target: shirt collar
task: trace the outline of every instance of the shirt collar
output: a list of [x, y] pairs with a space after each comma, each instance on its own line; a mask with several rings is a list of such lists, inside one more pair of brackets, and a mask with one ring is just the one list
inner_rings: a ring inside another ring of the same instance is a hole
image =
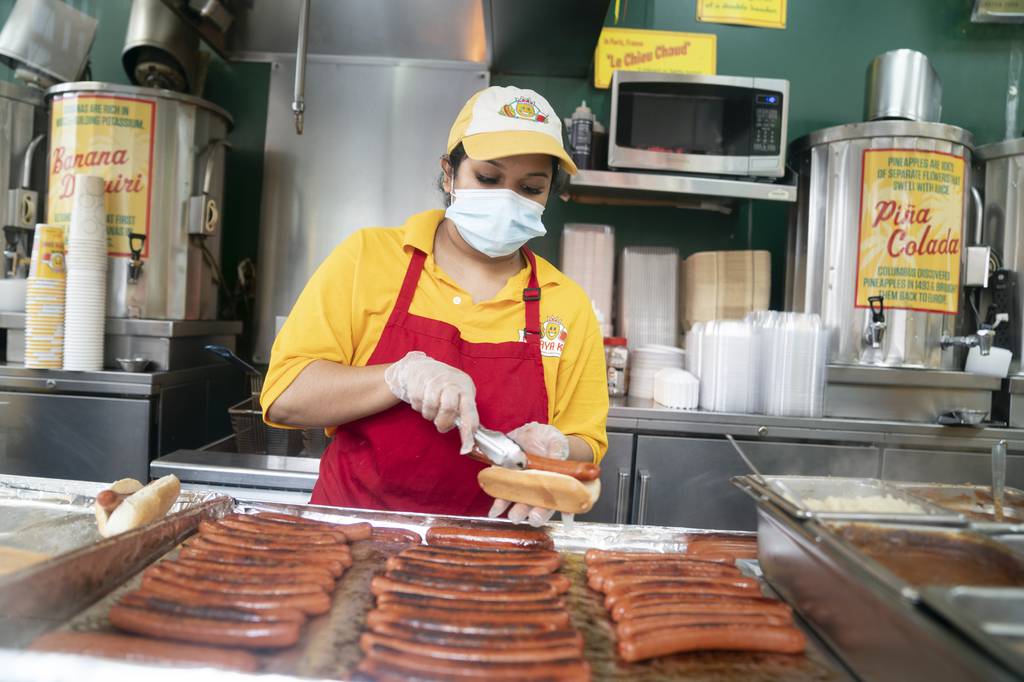
[[[403, 246], [417, 248], [432, 257], [434, 239], [437, 227], [444, 218], [444, 211], [440, 209], [432, 209], [410, 216], [403, 226], [404, 234]], [[557, 270], [547, 260], [535, 255], [537, 266], [538, 283], [542, 286], [555, 283]], [[523, 269], [519, 275], [513, 276], [513, 280], [527, 270]]]

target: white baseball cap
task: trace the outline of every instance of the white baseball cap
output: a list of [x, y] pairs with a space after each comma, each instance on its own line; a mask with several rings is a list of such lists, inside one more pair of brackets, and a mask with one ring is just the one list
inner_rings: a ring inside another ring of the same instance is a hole
[[578, 169], [562, 144], [561, 120], [547, 101], [535, 91], [509, 86], [491, 86], [473, 95], [462, 108], [451, 129], [447, 147], [448, 154], [461, 142], [470, 159], [489, 160], [515, 155], [539, 153], [556, 157], [565, 171], [574, 176]]

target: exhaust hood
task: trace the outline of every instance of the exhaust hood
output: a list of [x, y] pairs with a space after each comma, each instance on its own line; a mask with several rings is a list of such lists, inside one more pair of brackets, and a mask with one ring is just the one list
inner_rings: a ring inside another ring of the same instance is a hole
[[[585, 77], [589, 72], [593, 52], [609, 6], [607, 0], [574, 0], [570, 2], [540, 0], [311, 0], [307, 53], [311, 56], [334, 56], [436, 61], [457, 61], [477, 63], [493, 71], [513, 74]], [[269, 61], [275, 57], [295, 54], [302, 0], [162, 0], [186, 20], [203, 39], [224, 58], [247, 61]]]

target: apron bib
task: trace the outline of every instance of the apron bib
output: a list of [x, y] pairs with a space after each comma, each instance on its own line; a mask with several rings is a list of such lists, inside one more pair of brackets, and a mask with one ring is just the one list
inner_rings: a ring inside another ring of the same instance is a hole
[[[457, 428], [442, 435], [431, 422], [403, 402], [386, 410], [339, 427], [321, 460], [319, 476], [310, 501], [314, 504], [421, 513], [484, 516], [493, 502], [479, 487], [476, 474], [486, 466], [458, 453], [461, 443]], [[471, 343], [461, 338], [458, 328], [448, 323], [408, 313], [427, 255], [416, 248], [413, 252], [396, 304], [368, 365], [393, 363], [414, 349], [467, 373], [474, 380], [480, 422], [488, 428], [506, 432], [531, 421], [547, 423], [548, 401], [540, 349], [540, 293], [535, 256], [525, 246], [522, 250], [531, 268], [528, 288], [523, 291], [525, 306], [525, 342]]]

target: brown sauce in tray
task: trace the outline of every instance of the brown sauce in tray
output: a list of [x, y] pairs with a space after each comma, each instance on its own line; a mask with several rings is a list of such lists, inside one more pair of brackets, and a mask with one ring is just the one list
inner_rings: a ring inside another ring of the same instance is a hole
[[1001, 587], [1024, 587], [1024, 560], [981, 541], [958, 536], [942, 531], [927, 531], [849, 524], [835, 529], [846, 541], [908, 583], [915, 586], [940, 585], [967, 585]]
[[1002, 521], [1012, 523], [1018, 523], [1024, 520], [1024, 501], [1008, 492], [1004, 495], [1003, 516], [1001, 520], [996, 517], [994, 500], [989, 490], [979, 488], [969, 493], [951, 494], [941, 490], [926, 489], [912, 490], [911, 492], [949, 510], [965, 514], [970, 519], [976, 521]]

